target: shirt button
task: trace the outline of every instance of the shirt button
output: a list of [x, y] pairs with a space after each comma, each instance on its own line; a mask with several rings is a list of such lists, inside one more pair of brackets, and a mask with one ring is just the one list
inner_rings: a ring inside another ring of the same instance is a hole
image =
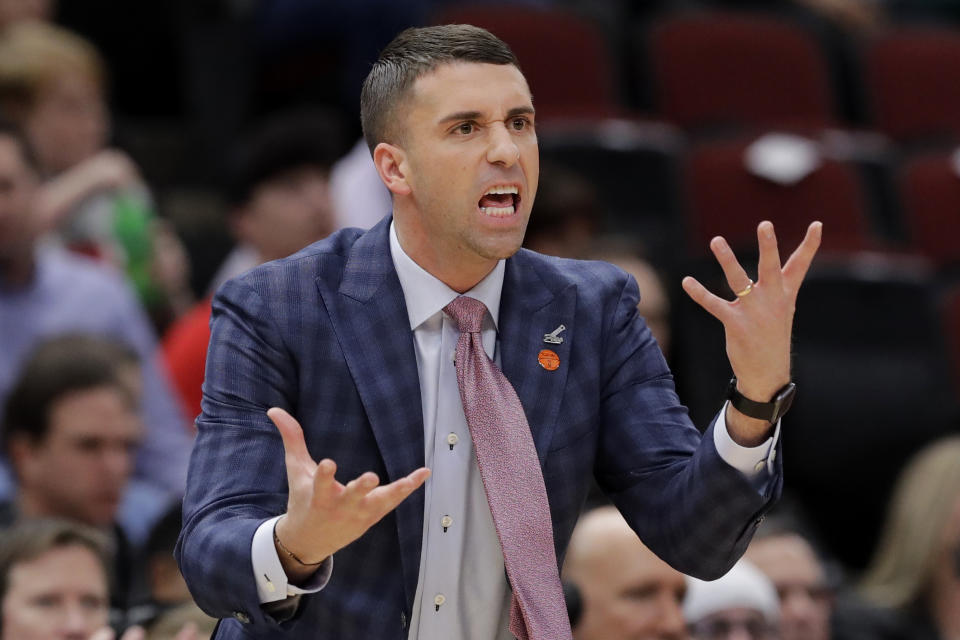
[[442, 594], [437, 594], [434, 599], [434, 602], [436, 611], [439, 611], [440, 606], [444, 604], [446, 600], [445, 596]]
[[447, 441], [450, 447], [450, 450], [453, 450], [453, 447], [458, 443], [459, 439], [458, 435], [455, 433], [450, 433], [447, 437]]
[[452, 524], [454, 520], [448, 515], [444, 515], [441, 520], [441, 525], [443, 529], [445, 533]]

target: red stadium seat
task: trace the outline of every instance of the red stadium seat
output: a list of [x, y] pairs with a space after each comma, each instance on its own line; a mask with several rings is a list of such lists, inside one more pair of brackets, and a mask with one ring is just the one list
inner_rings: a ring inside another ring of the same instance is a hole
[[957, 240], [960, 235], [960, 177], [954, 168], [951, 157], [944, 152], [913, 157], [905, 163], [900, 171], [899, 184], [904, 210], [914, 249], [926, 256], [941, 266], [960, 263], [960, 244]]
[[601, 30], [588, 21], [568, 12], [507, 5], [484, 5], [452, 7], [435, 16], [435, 24], [472, 24], [487, 29], [506, 42], [516, 55], [533, 93], [538, 118], [566, 118], [615, 116], [621, 113], [614, 87], [615, 74], [610, 52]]
[[697, 13], [666, 18], [653, 27], [650, 42], [654, 81], [654, 98], [663, 117], [689, 128], [729, 125], [824, 127], [834, 124], [834, 105], [826, 58], [813, 37], [801, 28], [791, 23], [773, 18], [748, 15], [716, 13]]
[[934, 140], [946, 134], [960, 140], [960, 33], [954, 30], [927, 28], [913, 28], [893, 31], [877, 39], [865, 51], [865, 72], [869, 101], [872, 106], [874, 124], [882, 131], [899, 140]]
[[689, 247], [693, 256], [707, 253], [710, 238], [722, 234], [736, 251], [757, 252], [756, 226], [766, 218], [773, 222], [782, 251], [792, 251], [802, 239], [810, 222], [820, 219], [824, 224], [823, 251], [852, 251], [877, 249], [877, 243], [872, 238], [861, 177], [853, 165], [827, 159], [811, 173], [793, 185], [778, 184], [752, 174], [745, 167], [744, 154], [753, 139], [742, 139], [701, 144], [693, 149], [686, 158], [684, 183], [687, 202]]

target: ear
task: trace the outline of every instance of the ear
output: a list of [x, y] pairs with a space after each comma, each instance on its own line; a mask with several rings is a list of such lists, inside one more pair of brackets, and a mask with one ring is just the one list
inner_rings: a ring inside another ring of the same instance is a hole
[[412, 192], [407, 177], [409, 167], [406, 161], [406, 155], [402, 148], [382, 141], [375, 148], [373, 152], [373, 160], [381, 180], [394, 195], [408, 195]]
[[250, 213], [248, 205], [239, 205], [227, 214], [227, 218], [230, 231], [234, 237], [242, 241], [249, 241], [251, 236], [250, 227]]
[[17, 434], [11, 436], [8, 442], [8, 451], [12, 468], [16, 477], [21, 483], [31, 477], [38, 448], [38, 444], [32, 441], [28, 436]]

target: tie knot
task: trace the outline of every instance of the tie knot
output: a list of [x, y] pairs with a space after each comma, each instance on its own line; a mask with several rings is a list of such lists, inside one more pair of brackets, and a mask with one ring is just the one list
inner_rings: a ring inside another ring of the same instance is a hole
[[481, 331], [482, 321], [487, 309], [483, 302], [467, 296], [459, 296], [447, 305], [443, 310], [456, 321], [461, 333], [475, 333]]

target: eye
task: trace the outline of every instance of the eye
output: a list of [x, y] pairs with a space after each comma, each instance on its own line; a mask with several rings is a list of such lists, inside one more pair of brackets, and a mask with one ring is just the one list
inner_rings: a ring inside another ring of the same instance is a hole
[[517, 131], [521, 131], [525, 129], [532, 124], [528, 118], [524, 117], [516, 117], [511, 121], [511, 125], [513, 129]]
[[468, 135], [474, 132], [475, 128], [475, 124], [471, 122], [464, 122], [457, 125], [455, 129], [455, 132], [461, 135]]

